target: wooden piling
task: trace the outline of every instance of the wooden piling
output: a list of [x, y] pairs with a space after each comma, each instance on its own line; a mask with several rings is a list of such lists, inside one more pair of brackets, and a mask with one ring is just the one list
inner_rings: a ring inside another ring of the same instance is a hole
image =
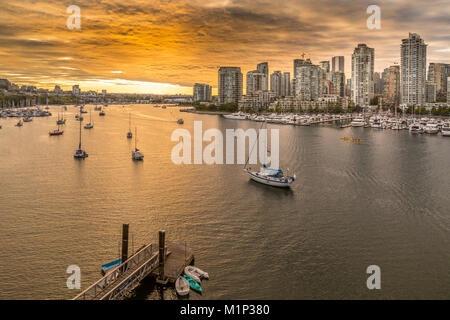
[[124, 263], [127, 259], [128, 261], [128, 248], [129, 230], [129, 224], [123, 224], [122, 235], [122, 263]]
[[158, 282], [163, 283], [165, 282], [165, 273], [164, 275], [165, 261], [166, 256], [165, 247], [165, 230], [160, 230], [159, 233], [159, 271]]

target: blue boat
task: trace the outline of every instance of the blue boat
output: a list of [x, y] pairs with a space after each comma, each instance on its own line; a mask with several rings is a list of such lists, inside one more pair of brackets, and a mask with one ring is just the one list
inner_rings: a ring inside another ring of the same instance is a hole
[[191, 288], [196, 291], [200, 293], [202, 293], [202, 288], [195, 280], [190, 277], [186, 275], [182, 276], [187, 280]]
[[106, 274], [108, 270], [109, 270], [118, 266], [122, 264], [122, 259], [118, 259], [118, 260], [113, 261], [102, 265], [101, 267], [103, 275], [104, 274]]

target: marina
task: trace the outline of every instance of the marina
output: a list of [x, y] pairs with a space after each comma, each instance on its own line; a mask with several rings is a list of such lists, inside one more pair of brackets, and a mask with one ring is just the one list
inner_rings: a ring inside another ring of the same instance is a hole
[[[128, 299], [180, 299], [174, 284], [184, 273], [185, 243], [195, 257], [195, 264], [212, 275], [210, 281], [201, 280], [202, 295], [190, 288], [189, 299], [261, 299], [370, 298], [374, 296], [365, 286], [365, 268], [370, 264], [379, 263], [387, 279], [378, 298], [437, 298], [447, 295], [442, 282], [447, 278], [449, 218], [444, 209], [450, 206], [446, 185], [450, 179], [446, 164], [449, 155], [448, 140], [440, 134], [413, 134], [406, 130], [384, 130], [361, 127], [342, 128], [339, 122], [301, 126], [266, 122], [267, 129], [280, 128], [280, 167], [296, 174], [296, 181], [288, 188], [271, 188], [251, 180], [240, 165], [205, 166], [173, 165], [170, 156], [174, 143], [170, 141], [171, 132], [180, 127], [166, 109], [154, 108], [150, 105], [109, 105], [107, 118], [92, 114], [95, 130], [82, 130], [82, 147], [90, 156], [83, 161], [74, 160], [73, 152], [79, 144], [80, 122], [73, 118], [80, 108], [68, 107], [63, 137], [51, 138], [48, 133], [54, 129], [60, 107], [49, 106], [52, 116], [37, 118], [16, 129], [17, 117], [0, 118], [0, 176], [5, 178], [0, 185], [0, 222], [5, 230], [0, 237], [1, 269], [0, 279], [6, 288], [0, 292], [1, 298], [48, 299], [72, 299], [102, 279], [101, 266], [117, 260], [117, 236], [124, 221], [132, 226], [133, 247], [130, 257], [151, 244], [149, 259], [158, 252], [158, 230], [167, 230], [167, 255], [165, 273], [170, 279], [164, 291], [157, 282], [158, 268], [155, 263], [151, 273], [124, 297]], [[260, 128], [261, 122], [248, 120], [236, 121], [219, 116], [183, 113], [184, 129], [193, 131], [194, 121], [203, 120], [203, 129]], [[126, 138], [131, 113], [132, 126], [138, 127], [138, 148], [145, 151], [145, 161], [131, 161], [130, 156], [136, 142]], [[68, 290], [65, 285], [68, 275], [65, 270], [71, 264], [81, 268], [81, 290]], [[26, 281], [19, 280], [24, 265], [34, 276]], [[124, 285], [118, 276], [113, 287]], [[27, 251], [27, 260], [16, 253]], [[278, 262], [267, 265], [268, 258]]]

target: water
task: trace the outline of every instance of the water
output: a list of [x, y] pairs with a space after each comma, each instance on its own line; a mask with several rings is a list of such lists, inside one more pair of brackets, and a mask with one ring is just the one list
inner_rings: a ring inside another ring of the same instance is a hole
[[[2, 119], [0, 134], [0, 267], [0, 299], [69, 299], [78, 293], [66, 288], [66, 268], [73, 264], [81, 266], [83, 289], [100, 278], [99, 265], [117, 258], [122, 223], [129, 223], [134, 239], [134, 249], [156, 239], [158, 230], [165, 229], [169, 241], [185, 241], [194, 250], [197, 266], [209, 272], [211, 280], [203, 282], [204, 295], [191, 294], [189, 299], [446, 299], [450, 298], [449, 252], [450, 242], [450, 169], [450, 139], [440, 136], [412, 135], [405, 131], [382, 131], [360, 128], [339, 129], [333, 126], [300, 127], [267, 125], [280, 130], [281, 165], [296, 173], [298, 179], [290, 191], [271, 188], [250, 181], [239, 165], [173, 165], [170, 152], [176, 143], [170, 140], [173, 130], [182, 127], [193, 133], [193, 120], [203, 120], [203, 129], [214, 128], [260, 127], [260, 123], [229, 120], [216, 116], [180, 113], [175, 109], [157, 109], [147, 105], [107, 107], [104, 119], [93, 112], [94, 130], [83, 130], [83, 145], [90, 156], [85, 161], [77, 161], [72, 157], [78, 143], [78, 123], [74, 118], [76, 109], [70, 106], [65, 115], [68, 120], [63, 137], [49, 137], [48, 131], [55, 129], [58, 108], [52, 108], [53, 117], [36, 119], [20, 128], [13, 127], [18, 119]], [[132, 127], [138, 127], [138, 146], [146, 156], [142, 163], [132, 162], [130, 153], [135, 141], [126, 139], [129, 110], [132, 114]], [[149, 280], [136, 293], [138, 299], [175, 299], [173, 290], [158, 292]], [[368, 265], [380, 265], [382, 276], [382, 289], [370, 291], [366, 286]], [[341, 141], [341, 137], [363, 138], [363, 143]], [[179, 126], [175, 121], [184, 117], [185, 125]]]

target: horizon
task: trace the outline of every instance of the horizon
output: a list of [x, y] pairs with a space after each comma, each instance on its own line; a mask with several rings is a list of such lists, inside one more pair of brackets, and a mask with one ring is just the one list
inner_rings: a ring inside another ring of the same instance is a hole
[[258, 63], [269, 62], [269, 75], [275, 71], [290, 72], [292, 77], [293, 60], [301, 58], [303, 52], [316, 66], [322, 61], [331, 61], [333, 56], [344, 56], [346, 79], [351, 77], [351, 54], [359, 42], [375, 49], [375, 71], [380, 73], [386, 68], [400, 62], [400, 43], [410, 33], [418, 33], [428, 46], [427, 63], [449, 63], [449, 35], [446, 10], [450, 5], [447, 1], [436, 1], [425, 3], [418, 1], [376, 1], [381, 8], [381, 30], [369, 30], [366, 25], [368, 1], [341, 1], [337, 3], [329, 0], [303, 1], [287, 0], [274, 10], [269, 0], [247, 1], [151, 1], [131, 0], [124, 6], [118, 1], [105, 1], [93, 4], [86, 0], [78, 1], [77, 5], [81, 8], [81, 29], [68, 30], [66, 23], [69, 16], [66, 3], [62, 1], [25, 1], [9, 3], [0, 0], [4, 8], [0, 14], [1, 23], [0, 40], [3, 44], [0, 50], [0, 77], [22, 85], [31, 85], [52, 90], [56, 84], [66, 91], [77, 83], [83, 91], [106, 89], [110, 93], [145, 94], [191, 94], [194, 83], [207, 83], [213, 87], [213, 94], [217, 96], [217, 71], [220, 66], [240, 67], [245, 79], [246, 73], [255, 69]]

